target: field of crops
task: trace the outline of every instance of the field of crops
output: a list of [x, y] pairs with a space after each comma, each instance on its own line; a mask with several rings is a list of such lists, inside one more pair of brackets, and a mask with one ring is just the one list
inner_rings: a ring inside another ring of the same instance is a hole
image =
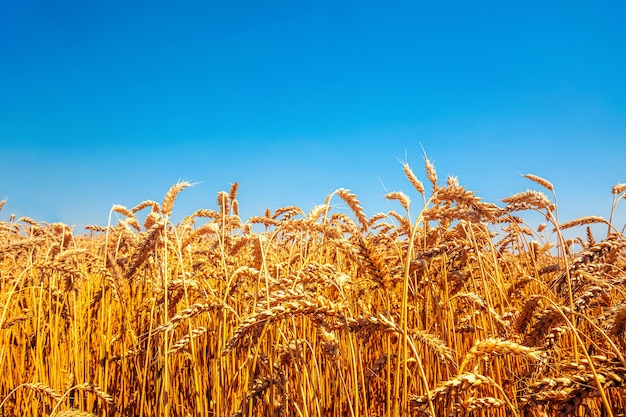
[[[249, 219], [240, 219], [236, 184], [227, 192], [218, 193], [215, 209], [201, 209], [174, 225], [170, 219], [177, 196], [189, 183], [176, 183], [160, 202], [145, 201], [132, 208], [113, 206], [115, 225], [87, 227], [88, 233], [76, 233], [66, 225], [13, 217], [0, 224], [0, 416], [466, 416], [625, 416], [626, 400], [626, 241], [620, 222], [592, 215], [560, 224], [553, 185], [545, 179], [527, 174], [531, 190], [512, 195], [497, 204], [483, 202], [454, 178], [438, 179], [434, 166], [426, 159], [424, 184], [405, 163], [408, 192], [388, 193], [398, 210], [366, 217], [356, 195], [340, 188], [308, 213], [296, 206], [279, 208]], [[626, 183], [614, 186], [612, 214], [626, 193]], [[527, 224], [523, 218], [531, 210], [544, 216], [541, 224]]]

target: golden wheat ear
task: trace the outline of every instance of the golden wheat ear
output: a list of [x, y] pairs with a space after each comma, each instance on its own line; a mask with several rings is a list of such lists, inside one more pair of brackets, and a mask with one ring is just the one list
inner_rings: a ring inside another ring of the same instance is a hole
[[549, 181], [539, 176], [531, 174], [525, 174], [524, 177], [540, 185], [548, 190], [552, 192], [554, 192], [554, 188], [553, 184]]
[[423, 197], [425, 192], [424, 187], [422, 183], [417, 177], [412, 170], [408, 164], [409, 163], [403, 163], [403, 170], [406, 177], [411, 183], [415, 189], [419, 193], [420, 193]]
[[165, 216], [170, 216], [172, 212], [175, 200], [178, 194], [184, 189], [191, 186], [192, 184], [188, 182], [184, 181], [183, 182], [179, 182], [173, 185], [168, 191], [165, 196], [161, 205], [162, 207], [162, 214]]
[[349, 190], [341, 188], [336, 191], [336, 194], [343, 200], [347, 203], [350, 208], [354, 213], [360, 223], [363, 230], [366, 231], [369, 225], [369, 223], [360, 202], [355, 194], [349, 192]]

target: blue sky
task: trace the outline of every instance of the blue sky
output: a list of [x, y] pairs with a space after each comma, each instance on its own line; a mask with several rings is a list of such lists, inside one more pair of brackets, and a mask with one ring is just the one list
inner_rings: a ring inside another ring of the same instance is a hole
[[[622, 1], [436, 2], [404, 1], [312, 2], [129, 2], [23, 1], [0, 4], [0, 199], [9, 198], [0, 215], [5, 220], [11, 213], [49, 222], [61, 221], [73, 225], [106, 224], [112, 204], [134, 205], [145, 199], [161, 200], [168, 188], [181, 178], [198, 184], [180, 195], [173, 213], [180, 218], [200, 208], [216, 208], [216, 194], [237, 180], [243, 219], [286, 205], [300, 205], [306, 212], [340, 186], [356, 192], [368, 215], [400, 207], [383, 199], [387, 191], [402, 190], [419, 202], [398, 161], [406, 159], [424, 182], [422, 146], [444, 180], [449, 173], [490, 203], [535, 186], [520, 175], [529, 172], [547, 178], [556, 185], [562, 221], [588, 214], [609, 215], [612, 185], [626, 181], [626, 7]], [[626, 204], [621, 203], [619, 226], [626, 222]]]

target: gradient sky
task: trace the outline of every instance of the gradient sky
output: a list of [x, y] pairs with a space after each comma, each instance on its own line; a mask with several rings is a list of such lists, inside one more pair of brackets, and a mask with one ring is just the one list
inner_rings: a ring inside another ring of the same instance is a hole
[[[611, 186], [626, 180], [626, 3], [619, 1], [459, 1], [251, 2], [98, 1], [1, 1], [0, 12], [0, 199], [9, 198], [0, 214], [3, 221], [13, 214], [50, 222], [60, 221], [73, 225], [106, 224], [113, 203], [131, 207], [145, 199], [161, 200], [168, 188], [181, 178], [198, 184], [180, 194], [173, 212], [178, 219], [200, 208], [216, 209], [216, 194], [238, 181], [240, 206], [243, 219], [286, 205], [300, 205], [306, 212], [340, 186], [357, 193], [368, 215], [400, 207], [383, 199], [386, 191], [404, 190], [418, 206], [419, 198], [403, 175], [400, 160], [406, 160], [424, 182], [422, 146], [444, 180], [449, 173], [490, 203], [537, 185], [521, 177], [528, 172], [548, 178], [556, 187], [562, 221], [591, 213], [608, 217], [612, 200]], [[626, 223], [626, 202], [621, 203], [617, 225]]]

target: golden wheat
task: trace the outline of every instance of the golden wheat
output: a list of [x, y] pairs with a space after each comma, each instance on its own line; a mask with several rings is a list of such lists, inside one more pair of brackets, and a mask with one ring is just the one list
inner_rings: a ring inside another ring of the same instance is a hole
[[[191, 183], [179, 182], [168, 190], [161, 203], [145, 199], [130, 209], [114, 204], [117, 224], [87, 227], [85, 235], [64, 224], [39, 222], [24, 217], [0, 223], [0, 415], [30, 416], [178, 416], [211, 415], [249, 417], [255, 415], [339, 416], [474, 415], [617, 416], [626, 406], [626, 364], [623, 353], [626, 348], [626, 240], [612, 218], [626, 188], [622, 182], [612, 187], [611, 217], [585, 216], [563, 223], [558, 222], [555, 188], [549, 180], [530, 174], [524, 176], [552, 194], [554, 202], [542, 191], [530, 190], [512, 195], [497, 205], [485, 202], [451, 175], [440, 185], [434, 165], [425, 157], [426, 176], [432, 185], [432, 196], [424, 197], [424, 186], [405, 162], [402, 171], [423, 201], [423, 208], [400, 190], [386, 195], [403, 209], [368, 217], [357, 196], [342, 187], [308, 211], [294, 205], [275, 208], [248, 219], [239, 218], [238, 182], [218, 193], [216, 207], [197, 210], [175, 225], [171, 222], [176, 198]], [[540, 211], [545, 218], [539, 226], [526, 221], [524, 210]], [[330, 203], [335, 195], [351, 209], [343, 212]], [[605, 237], [589, 227], [596, 224], [609, 226]], [[142, 225], [137, 212], [149, 208]], [[559, 236], [565, 230], [577, 236]]]

